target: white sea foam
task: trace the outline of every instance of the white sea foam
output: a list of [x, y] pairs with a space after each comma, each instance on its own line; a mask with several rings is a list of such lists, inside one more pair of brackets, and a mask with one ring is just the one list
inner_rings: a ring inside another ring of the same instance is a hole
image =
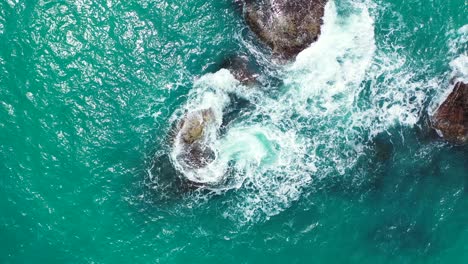
[[452, 74], [455, 79], [455, 81], [462, 81], [466, 83], [468, 82], [468, 58], [467, 54], [463, 54], [451, 61], [450, 65], [453, 70]]
[[448, 45], [449, 46], [451, 55], [453, 58], [449, 64], [450, 68], [449, 79], [451, 84], [441, 84], [446, 86], [446, 88], [438, 89], [430, 106], [429, 107], [429, 115], [432, 116], [437, 109], [440, 104], [446, 99], [453, 89], [453, 85], [457, 82], [461, 82], [468, 83], [468, 56], [466, 48], [466, 44], [468, 41], [468, 25], [466, 25], [453, 32], [448, 33], [450, 37]]
[[450, 49], [450, 52], [454, 58], [450, 63], [450, 67], [452, 68], [451, 76], [454, 80], [452, 81], [459, 81], [468, 82], [468, 52], [467, 48], [468, 38], [468, 23], [457, 30], [449, 32], [450, 39], [448, 44]]

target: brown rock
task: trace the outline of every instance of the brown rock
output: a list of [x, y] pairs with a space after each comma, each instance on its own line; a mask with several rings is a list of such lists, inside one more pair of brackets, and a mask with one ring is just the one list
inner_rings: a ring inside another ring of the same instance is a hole
[[194, 169], [202, 168], [212, 162], [215, 156], [214, 151], [208, 146], [207, 137], [207, 127], [212, 125], [215, 121], [215, 115], [212, 108], [200, 110], [187, 113], [179, 123], [178, 128], [176, 132], [179, 137], [178, 143], [182, 148], [182, 150], [176, 158], [183, 163], [186, 167]]
[[327, 0], [244, 0], [244, 12], [247, 23], [255, 34], [272, 49], [274, 54], [285, 59], [290, 59], [309, 46], [312, 42], [316, 41], [320, 33], [320, 29], [324, 12], [324, 7]]
[[438, 108], [432, 118], [432, 125], [444, 139], [455, 144], [464, 144], [468, 143], [468, 85], [462, 82], [457, 82], [455, 85], [453, 90], [445, 100]]
[[214, 114], [211, 108], [188, 113], [179, 123], [179, 127], [181, 135], [181, 139], [187, 144], [191, 144], [198, 140], [199, 140], [203, 137], [203, 133], [206, 127], [209, 123], [214, 121]]

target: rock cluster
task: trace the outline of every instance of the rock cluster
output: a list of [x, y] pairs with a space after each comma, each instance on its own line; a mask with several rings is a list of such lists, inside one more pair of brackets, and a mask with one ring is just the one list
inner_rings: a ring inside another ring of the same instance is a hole
[[[283, 59], [291, 59], [317, 39], [319, 35], [326, 0], [236, 0], [242, 4], [246, 21], [253, 32], [272, 49], [273, 54]], [[210, 148], [209, 139], [213, 133], [213, 129], [216, 125], [215, 115], [212, 109], [190, 111], [180, 120], [177, 126], [174, 146], [181, 150], [176, 158], [188, 169], [197, 169], [205, 167], [215, 159], [215, 152]], [[258, 83], [257, 76], [254, 72], [252, 64], [246, 56], [235, 56], [228, 59], [223, 67], [229, 70], [234, 77], [243, 85], [251, 86]]]
[[[317, 40], [321, 32], [322, 19], [327, 0], [234, 0], [238, 3], [242, 3], [243, 13], [247, 24], [252, 31], [260, 40], [271, 48], [273, 55], [280, 59], [289, 60], [293, 58], [312, 43]], [[177, 160], [187, 169], [199, 169], [205, 167], [216, 159], [216, 154], [211, 145], [218, 132], [223, 126], [222, 120], [217, 120], [212, 108], [188, 111], [177, 124], [174, 147], [178, 149]], [[468, 143], [468, 85], [460, 81], [454, 84], [453, 90], [445, 100], [437, 109], [431, 118], [431, 125], [438, 133], [442, 137], [448, 141], [459, 145]], [[250, 86], [259, 84], [258, 76], [255, 72], [255, 65], [245, 56], [239, 55], [228, 58], [221, 67], [230, 71], [233, 76], [243, 85]], [[385, 145], [379, 151], [382, 160], [389, 159], [392, 150], [391, 146]], [[223, 118], [230, 115], [225, 113]]]

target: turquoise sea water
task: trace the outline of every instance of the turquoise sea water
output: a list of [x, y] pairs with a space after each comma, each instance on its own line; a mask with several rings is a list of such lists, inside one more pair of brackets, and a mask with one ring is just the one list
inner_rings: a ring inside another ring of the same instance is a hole
[[[442, 141], [427, 127], [427, 116], [450, 89], [451, 78], [466, 78], [468, 32], [467, 5], [465, 0], [337, 0], [328, 3], [320, 39], [291, 63], [283, 64], [274, 61], [245, 25], [240, 9], [229, 1], [174, 0], [114, 1], [42, 1], [0, 0], [0, 263], [468, 263], [468, 148], [452, 146]], [[215, 142], [219, 156], [209, 169], [198, 176], [209, 179], [228, 174], [229, 182], [215, 188], [197, 190], [183, 183], [190, 172], [178, 171], [168, 135], [174, 122], [185, 109], [195, 109], [201, 105], [235, 113], [233, 119]], [[248, 88], [241, 86], [220, 66], [225, 59], [240, 53], [256, 62], [262, 85]], [[228, 92], [242, 99], [243, 103], [233, 104]]]

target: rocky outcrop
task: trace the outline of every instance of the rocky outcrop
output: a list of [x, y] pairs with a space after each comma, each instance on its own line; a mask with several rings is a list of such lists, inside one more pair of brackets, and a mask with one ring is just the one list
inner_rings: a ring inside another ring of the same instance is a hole
[[203, 132], [207, 124], [214, 121], [214, 112], [210, 109], [203, 109], [205, 110], [200, 110], [188, 113], [184, 117], [180, 122], [179, 125], [181, 139], [187, 144], [191, 144], [199, 140], [203, 137]]
[[468, 143], [468, 84], [461, 82], [457, 82], [455, 85], [453, 90], [445, 100], [438, 108], [432, 118], [432, 126], [437, 130], [438, 134], [448, 141], [457, 144], [464, 144]]
[[209, 130], [212, 129], [215, 123], [215, 116], [212, 109], [204, 109], [187, 113], [179, 122], [176, 137], [176, 142], [174, 142], [180, 149], [177, 159], [189, 169], [195, 169], [203, 167], [207, 165], [213, 161], [215, 157], [215, 153], [210, 147], [208, 143], [210, 134]]
[[247, 23], [253, 32], [264, 42], [271, 48], [274, 54], [284, 59], [291, 59], [317, 39], [320, 34], [320, 29], [324, 12], [324, 7], [327, 0], [244, 0], [244, 12]]

